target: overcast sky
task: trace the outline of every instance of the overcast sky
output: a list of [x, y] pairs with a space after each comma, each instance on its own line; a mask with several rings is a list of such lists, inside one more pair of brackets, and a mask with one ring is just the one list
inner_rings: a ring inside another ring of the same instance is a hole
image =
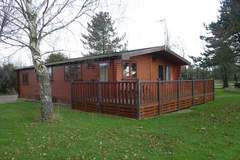
[[[116, 21], [115, 26], [117, 28], [120, 35], [126, 33], [126, 39], [128, 42], [128, 49], [133, 49], [156, 46], [162, 45], [164, 42], [164, 25], [158, 21], [165, 18], [168, 30], [170, 44], [176, 44], [184, 49], [186, 59], [189, 55], [198, 56], [203, 50], [203, 45], [199, 37], [205, 33], [203, 25], [205, 22], [207, 24], [217, 19], [219, 6], [219, 0], [125, 0], [121, 0], [121, 5], [118, 5], [120, 0], [111, 0], [110, 3], [102, 5], [98, 10], [109, 11], [115, 21]], [[87, 31], [77, 23], [69, 28], [73, 32], [66, 31], [56, 34], [44, 43], [48, 43], [56, 49], [62, 49], [67, 50], [67, 55], [72, 58], [82, 56], [82, 53], [86, 53], [81, 43], [81, 33]], [[31, 65], [31, 57], [28, 51], [26, 50], [11, 57], [11, 61], [20, 64], [27, 65]], [[11, 52], [1, 49], [0, 52], [1, 56], [6, 56]], [[82, 24], [86, 26], [87, 19], [81, 19]], [[182, 49], [176, 51], [181, 55], [183, 55]]]

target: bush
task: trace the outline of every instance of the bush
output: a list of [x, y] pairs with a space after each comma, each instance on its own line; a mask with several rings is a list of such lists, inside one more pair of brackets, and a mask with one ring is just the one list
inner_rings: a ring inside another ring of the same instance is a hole
[[13, 93], [16, 92], [16, 74], [14, 70], [14, 65], [12, 64], [5, 64], [7, 65], [0, 66], [0, 93], [5, 94]]
[[240, 82], [236, 82], [234, 86], [236, 87], [234, 88], [240, 88]]

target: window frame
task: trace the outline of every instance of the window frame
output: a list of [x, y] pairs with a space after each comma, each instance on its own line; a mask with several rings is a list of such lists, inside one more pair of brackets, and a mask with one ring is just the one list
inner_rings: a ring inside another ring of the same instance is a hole
[[[70, 64], [64, 65], [64, 80], [67, 81], [78, 81], [82, 80], [82, 65], [80, 63], [76, 63], [74, 64]], [[66, 69], [68, 66], [68, 77], [67, 74]]]
[[72, 80], [77, 81], [83, 80], [82, 79], [82, 65], [79, 63], [75, 64], [72, 64], [70, 67], [70, 73]]
[[165, 79], [166, 81], [170, 81], [171, 79], [171, 69], [170, 65], [166, 65], [165, 68]]
[[[104, 82], [110, 81], [109, 80], [109, 63], [107, 62], [103, 62], [99, 63], [99, 81]], [[101, 80], [101, 67], [102, 67], [106, 68], [106, 72], [105, 79], [103, 80]]]
[[[66, 65], [64, 65], [64, 80], [66, 81], [70, 81], [71, 80], [70, 75], [70, 65], [68, 64]], [[66, 68], [68, 68], [68, 74], [69, 74], [67, 78], [66, 74], [67, 76]]]
[[[123, 78], [121, 79], [126, 80], [136, 80], [138, 76], [138, 65], [136, 61], [123, 61], [122, 64], [122, 76]], [[124, 71], [124, 66], [125, 64], [129, 64], [129, 76], [127, 76], [129, 77], [125, 76]], [[136, 74], [134, 78], [132, 75], [132, 65], [135, 64], [136, 66]]]

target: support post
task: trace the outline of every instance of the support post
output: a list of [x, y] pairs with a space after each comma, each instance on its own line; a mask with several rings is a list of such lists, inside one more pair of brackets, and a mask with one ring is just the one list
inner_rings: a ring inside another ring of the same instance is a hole
[[97, 83], [97, 107], [99, 112], [102, 113], [101, 102], [101, 86], [100, 81], [95, 82]]
[[16, 86], [17, 90], [18, 98], [21, 98], [20, 93], [20, 75], [19, 70], [16, 71], [17, 75], [17, 81]]
[[177, 109], [178, 111], [180, 107], [179, 104], [180, 90], [180, 80], [177, 80]]
[[213, 78], [212, 82], [213, 80], [212, 84], [213, 82], [212, 86], [212, 90], [213, 94], [212, 92], [213, 96], [213, 100], [215, 100], [215, 80]]
[[140, 80], [137, 80], [136, 85], [137, 90], [136, 103], [136, 109], [137, 113], [136, 118], [139, 119], [141, 118], [140, 114], [141, 100], [141, 84]]
[[158, 107], [158, 115], [160, 115], [160, 95], [161, 97], [160, 93], [161, 95], [160, 90], [160, 86], [161, 88], [160, 82], [160, 78], [157, 82], [157, 93]]
[[204, 100], [204, 104], [206, 101], [206, 81], [207, 80], [203, 79], [203, 90]]
[[70, 92], [71, 96], [70, 94], [71, 98], [71, 108], [74, 109], [73, 106], [74, 108], [74, 102], [73, 89], [73, 82], [71, 80], [70, 85], [71, 85], [70, 87], [71, 91]]
[[194, 95], [194, 80], [192, 80], [192, 106], [194, 106], [194, 98], [195, 100]]

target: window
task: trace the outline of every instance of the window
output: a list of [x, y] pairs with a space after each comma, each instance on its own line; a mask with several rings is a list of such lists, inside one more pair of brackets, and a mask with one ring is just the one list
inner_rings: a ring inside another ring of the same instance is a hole
[[166, 80], [170, 80], [171, 79], [170, 74], [170, 66], [168, 64], [166, 67], [166, 71], [165, 69], [166, 73]]
[[29, 84], [29, 80], [28, 73], [23, 73], [22, 76], [22, 81], [23, 85], [28, 85]]
[[132, 63], [131, 66], [131, 72], [130, 73], [132, 78], [137, 78], [137, 67], [136, 63]]
[[65, 67], [64, 65], [64, 79], [66, 80], [70, 80], [71, 79], [70, 72], [70, 65], [66, 65]]
[[158, 68], [158, 80], [163, 80], [164, 79], [164, 75], [162, 74], [164, 74], [163, 70], [163, 66], [161, 65], [159, 65]]
[[81, 80], [81, 65], [79, 64], [74, 64], [70, 65], [66, 65], [64, 68], [64, 79], [67, 80]]
[[72, 76], [71, 74], [73, 80], [81, 80], [81, 65], [79, 64], [74, 64], [76, 65], [72, 65], [70, 68], [71, 72]]
[[101, 63], [100, 65], [99, 63], [100, 73], [100, 79], [98, 80], [103, 81], [108, 81], [108, 64], [106, 63]]
[[124, 63], [123, 66], [123, 75], [124, 79], [133, 79], [137, 78], [137, 67], [136, 63]]

